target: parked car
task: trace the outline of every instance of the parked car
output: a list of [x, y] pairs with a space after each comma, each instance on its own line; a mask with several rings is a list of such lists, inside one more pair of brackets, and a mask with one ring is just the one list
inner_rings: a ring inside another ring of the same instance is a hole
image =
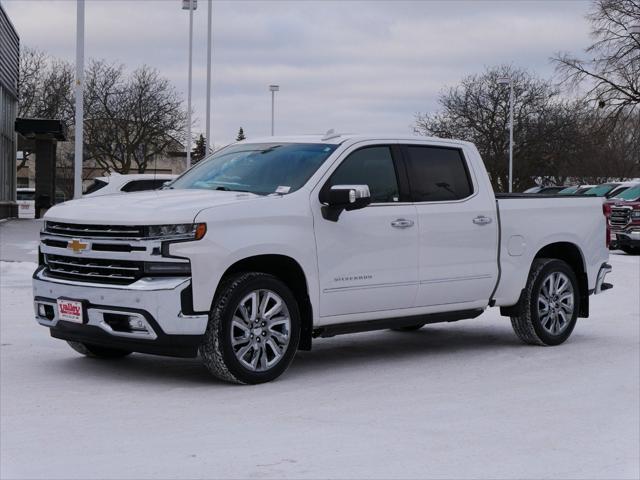
[[285, 371], [298, 349], [310, 350], [314, 338], [386, 328], [414, 330], [426, 324], [476, 318], [488, 307], [498, 306], [523, 343], [558, 346], [570, 336], [579, 317], [588, 317], [590, 295], [612, 287], [603, 281], [609, 272], [606, 224], [601, 199], [590, 197], [542, 198], [519, 194], [495, 194], [477, 148], [469, 142], [431, 138], [329, 134], [325, 136], [273, 137], [231, 145], [204, 159], [163, 190], [70, 201], [49, 210], [41, 237], [40, 262], [33, 281], [36, 320], [84, 356], [121, 357], [136, 352], [200, 358], [212, 374], [226, 381], [253, 384], [273, 380]]
[[616, 187], [606, 194], [606, 198], [612, 198], [616, 197], [626, 190], [630, 188], [635, 186], [640, 185], [640, 180], [633, 180], [631, 181], [627, 181], [619, 183], [617, 187]]
[[550, 195], [558, 194], [562, 190], [566, 187], [562, 186], [547, 186], [545, 187], [539, 186], [533, 187], [524, 191], [523, 193], [533, 194]]
[[640, 184], [625, 190], [616, 197], [609, 200], [605, 207], [608, 213], [610, 232], [610, 248], [623, 250], [625, 252], [631, 254], [640, 254]]
[[160, 188], [166, 183], [176, 178], [178, 175], [166, 174], [130, 174], [124, 175], [116, 174], [112, 174], [108, 176], [95, 178], [90, 186], [84, 191], [83, 196], [87, 197], [109, 195], [109, 194], [153, 190]]
[[607, 197], [607, 195], [618, 187], [621, 183], [604, 183], [590, 188], [583, 193], [586, 195], [593, 195], [599, 197]]
[[596, 185], [576, 185], [574, 186], [566, 187], [558, 192], [559, 195], [580, 195], [584, 194]]
[[18, 218], [27, 218], [31, 219], [35, 218], [36, 209], [35, 208], [35, 188], [16, 188], [16, 196], [18, 207]]

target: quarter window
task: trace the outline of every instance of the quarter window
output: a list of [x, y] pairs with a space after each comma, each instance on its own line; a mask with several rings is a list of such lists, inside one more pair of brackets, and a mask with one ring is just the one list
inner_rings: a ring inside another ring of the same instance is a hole
[[373, 203], [399, 202], [399, 188], [392, 156], [389, 146], [379, 147], [368, 147], [355, 151], [337, 168], [324, 188], [324, 196], [332, 185], [368, 185]]
[[408, 156], [408, 166], [412, 195], [415, 202], [438, 201], [456, 200], [468, 197], [472, 192], [472, 186], [467, 168], [461, 151], [457, 149], [426, 146], [407, 146]]

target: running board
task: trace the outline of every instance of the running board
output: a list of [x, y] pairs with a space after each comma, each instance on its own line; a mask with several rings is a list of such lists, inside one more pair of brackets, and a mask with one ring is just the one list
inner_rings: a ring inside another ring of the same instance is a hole
[[475, 318], [482, 314], [485, 309], [472, 309], [466, 310], [404, 317], [388, 318], [382, 319], [329, 325], [318, 328], [313, 331], [313, 338], [323, 338], [332, 337], [338, 335], [386, 329], [407, 327], [420, 324], [429, 324], [447, 322], [453, 322], [461, 320]]

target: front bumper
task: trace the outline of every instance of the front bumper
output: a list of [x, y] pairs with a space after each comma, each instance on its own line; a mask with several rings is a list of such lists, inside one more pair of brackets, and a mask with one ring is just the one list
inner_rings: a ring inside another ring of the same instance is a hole
[[615, 249], [626, 246], [633, 247], [640, 247], [640, 230], [632, 230], [630, 231], [612, 231], [612, 234], [615, 234], [615, 239], [610, 242], [611, 249]]
[[[191, 280], [183, 277], [145, 278], [126, 286], [92, 284], [49, 278], [42, 269], [36, 271], [33, 280], [35, 319], [42, 325], [50, 328], [51, 335], [56, 338], [146, 353], [188, 357], [195, 356], [208, 322], [208, 314], [184, 314], [190, 308], [184, 304], [189, 302]], [[84, 323], [78, 324], [58, 319], [57, 304], [58, 297], [81, 301], [83, 305]]]

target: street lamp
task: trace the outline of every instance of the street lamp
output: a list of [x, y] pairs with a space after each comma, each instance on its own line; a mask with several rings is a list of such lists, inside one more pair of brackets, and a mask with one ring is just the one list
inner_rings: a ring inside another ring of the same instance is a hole
[[193, 13], [197, 6], [197, 0], [182, 0], [182, 10], [189, 10], [189, 33], [188, 78], [188, 116], [187, 135], [186, 158], [186, 162], [185, 171], [191, 166], [191, 127], [192, 93], [192, 61], [193, 39]]
[[269, 89], [271, 92], [271, 136], [274, 136], [274, 118], [275, 98], [275, 92], [279, 91], [279, 85], [271, 85], [270, 84]]
[[503, 85], [509, 85], [510, 89], [509, 102], [509, 129], [510, 133], [509, 150], [509, 181], [508, 179], [509, 186], [508, 190], [511, 194], [513, 185], [513, 126], [514, 104], [514, 95], [513, 82], [511, 78], [507, 77], [498, 78], [498, 84]]
[[82, 180], [83, 158], [83, 133], [84, 111], [83, 105], [84, 91], [84, 45], [85, 23], [85, 8], [84, 0], [77, 0], [76, 56], [76, 71], [75, 94], [75, 135], [74, 158], [74, 194], [73, 198], [77, 199], [82, 197]]
[[212, 39], [212, 0], [208, 0], [208, 15], [207, 38], [207, 74], [206, 87], [207, 91], [206, 108], [206, 129], [205, 127], [206, 142], [205, 151], [206, 155], [211, 154], [213, 147], [213, 143], [211, 137], [211, 93], [211, 61]]

